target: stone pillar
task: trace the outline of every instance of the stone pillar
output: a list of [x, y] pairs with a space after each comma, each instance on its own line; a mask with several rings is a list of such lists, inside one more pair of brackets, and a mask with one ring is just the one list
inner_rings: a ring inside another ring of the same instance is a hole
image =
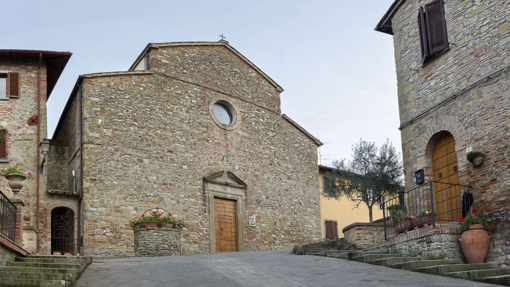
[[22, 200], [18, 198], [15, 197], [11, 199], [11, 202], [16, 206], [17, 210], [16, 220], [15, 241], [17, 244], [21, 246], [23, 237], [23, 210], [24, 204]]

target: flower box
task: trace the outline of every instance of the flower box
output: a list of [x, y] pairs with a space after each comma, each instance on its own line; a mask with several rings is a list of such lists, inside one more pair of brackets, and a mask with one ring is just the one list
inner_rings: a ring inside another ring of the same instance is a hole
[[411, 219], [408, 219], [401, 222], [395, 223], [395, 231], [397, 234], [405, 232], [407, 230], [412, 230], [413, 225]]

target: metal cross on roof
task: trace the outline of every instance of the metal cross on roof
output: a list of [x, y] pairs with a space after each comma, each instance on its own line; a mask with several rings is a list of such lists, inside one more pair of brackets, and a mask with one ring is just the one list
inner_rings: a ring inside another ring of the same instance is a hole
[[218, 36], [221, 37], [223, 41], [226, 37], [222, 34]]

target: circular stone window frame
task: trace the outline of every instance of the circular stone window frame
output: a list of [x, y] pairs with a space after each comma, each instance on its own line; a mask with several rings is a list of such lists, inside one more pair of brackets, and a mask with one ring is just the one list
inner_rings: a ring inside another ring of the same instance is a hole
[[[239, 109], [237, 103], [230, 98], [219, 96], [212, 98], [208, 106], [210, 116], [214, 123], [219, 127], [225, 130], [233, 130], [239, 127], [241, 123], [241, 117], [239, 113]], [[232, 124], [228, 125], [221, 123], [216, 117], [214, 113], [214, 105], [218, 103], [225, 106], [229, 109], [232, 114], [234, 118], [234, 122]]]

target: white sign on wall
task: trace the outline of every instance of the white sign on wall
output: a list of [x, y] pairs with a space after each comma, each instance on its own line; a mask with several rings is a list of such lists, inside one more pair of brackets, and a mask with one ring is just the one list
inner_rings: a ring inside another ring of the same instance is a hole
[[249, 217], [249, 226], [256, 226], [256, 215], [252, 214], [250, 214]]

